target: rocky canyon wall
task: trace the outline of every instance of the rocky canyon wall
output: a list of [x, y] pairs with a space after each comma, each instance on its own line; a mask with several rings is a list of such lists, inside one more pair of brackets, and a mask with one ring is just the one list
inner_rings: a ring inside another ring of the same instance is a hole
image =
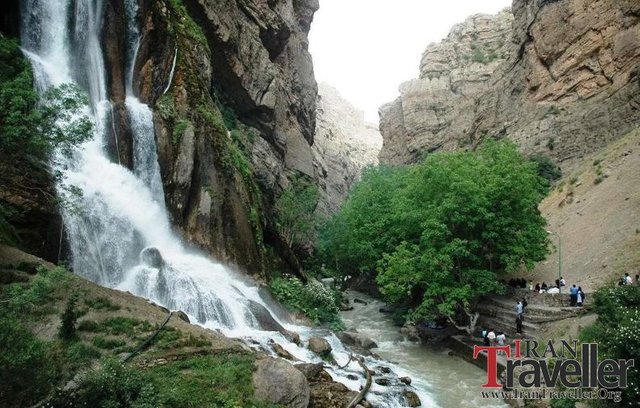
[[318, 179], [320, 198], [318, 212], [324, 215], [329, 215], [338, 210], [352, 185], [357, 181], [365, 166], [378, 164], [377, 156], [382, 146], [382, 138], [376, 125], [365, 122], [363, 111], [357, 109], [342, 97], [337, 90], [326, 84], [320, 83], [318, 87], [316, 133], [312, 150], [315, 168]]
[[[314, 0], [296, 0], [285, 2], [257, 0], [141, 0], [139, 16], [142, 24], [140, 48], [135, 63], [133, 88], [140, 99], [154, 108], [154, 125], [167, 207], [174, 225], [191, 244], [212, 254], [221, 261], [237, 265], [255, 275], [264, 276], [270, 269], [297, 271], [299, 265], [294, 255], [283, 242], [273, 224], [271, 212], [275, 198], [287, 185], [292, 174], [314, 179], [314, 171], [311, 147], [314, 132], [317, 89], [310, 55], [307, 50], [307, 34], [318, 3]], [[130, 165], [131, 140], [123, 107], [127, 26], [120, 2], [109, 2], [105, 9], [104, 46], [108, 69], [110, 96], [116, 108], [114, 125], [119, 149], [111, 148], [121, 161]], [[272, 265], [274, 259], [283, 261], [281, 265]]]
[[567, 167], [584, 155], [598, 149], [640, 124], [640, 3], [633, 0], [562, 0], [558, 1], [514, 0], [511, 12], [504, 12], [494, 16], [476, 15], [453, 28], [446, 39], [427, 48], [420, 64], [420, 77], [400, 85], [400, 98], [380, 109], [380, 128], [385, 142], [380, 157], [381, 162], [397, 164], [415, 162], [428, 152], [440, 149], [472, 148], [487, 137], [498, 138], [507, 137], [515, 141], [525, 153], [544, 153]]

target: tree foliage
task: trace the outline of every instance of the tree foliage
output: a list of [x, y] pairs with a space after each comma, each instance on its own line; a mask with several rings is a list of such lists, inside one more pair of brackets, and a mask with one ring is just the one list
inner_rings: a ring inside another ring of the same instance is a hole
[[291, 247], [296, 244], [303, 244], [307, 241], [311, 241], [316, 230], [316, 217], [314, 213], [317, 205], [319, 196], [318, 187], [302, 178], [294, 178], [288, 188], [282, 192], [275, 203], [275, 212], [277, 227], [287, 243]]
[[521, 156], [514, 145], [506, 141], [490, 141], [474, 152], [437, 153], [429, 156], [420, 164], [402, 168], [379, 167], [366, 170], [361, 182], [355, 187], [342, 208], [323, 228], [321, 236], [321, 250], [327, 264], [345, 274], [357, 274], [362, 271], [376, 270], [378, 286], [388, 301], [410, 308], [409, 318], [416, 319], [445, 316], [454, 321], [468, 323], [476, 300], [483, 295], [499, 292], [503, 287], [497, 282], [501, 275], [513, 272], [522, 267], [531, 268], [547, 254], [547, 235], [544, 229], [545, 221], [536, 208], [546, 192], [545, 182], [538, 176], [536, 165]]
[[0, 104], [3, 108], [0, 112], [0, 151], [13, 156], [28, 156], [43, 159], [56, 147], [66, 148], [80, 143], [91, 136], [92, 123], [83, 112], [87, 102], [86, 95], [73, 84], [65, 84], [47, 91], [41, 96], [34, 90], [33, 73], [28, 61], [23, 57], [16, 41], [0, 35], [0, 86]]
[[[596, 323], [585, 328], [579, 335], [582, 342], [597, 342], [599, 346], [599, 357], [601, 361], [606, 358], [619, 359], [636, 359], [640, 354], [640, 327], [638, 323], [640, 319], [640, 287], [628, 285], [612, 287], [603, 287], [594, 294], [595, 312], [599, 315]], [[632, 367], [628, 372], [628, 387], [622, 391], [622, 401], [618, 402], [607, 400], [601, 400], [597, 406], [630, 406], [640, 401], [640, 371]]]

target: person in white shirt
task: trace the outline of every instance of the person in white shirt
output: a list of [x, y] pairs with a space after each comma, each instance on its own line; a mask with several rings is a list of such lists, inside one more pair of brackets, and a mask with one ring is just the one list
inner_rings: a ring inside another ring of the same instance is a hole
[[632, 280], [631, 276], [627, 273], [625, 273], [625, 284], [628, 285], [632, 285]]
[[487, 337], [489, 340], [490, 346], [494, 346], [495, 345], [496, 335], [493, 329], [491, 329], [487, 335]]
[[504, 346], [506, 342], [506, 336], [503, 332], [499, 332], [499, 333], [496, 338], [497, 341], [499, 346]]

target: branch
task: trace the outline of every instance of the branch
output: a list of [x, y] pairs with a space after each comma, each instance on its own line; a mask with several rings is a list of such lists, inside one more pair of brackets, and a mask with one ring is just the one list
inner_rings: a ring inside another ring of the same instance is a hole
[[371, 386], [372, 382], [372, 378], [369, 370], [365, 365], [362, 357], [357, 357], [356, 360], [365, 372], [366, 378], [366, 383], [364, 387], [360, 392], [350, 403], [346, 408], [354, 408], [359, 402], [363, 400], [366, 394], [369, 390]]

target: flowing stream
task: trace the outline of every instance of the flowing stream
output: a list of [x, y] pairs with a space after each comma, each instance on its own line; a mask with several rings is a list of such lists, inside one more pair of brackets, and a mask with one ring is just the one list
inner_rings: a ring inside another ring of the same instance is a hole
[[[424, 390], [431, 398], [429, 404], [422, 404], [426, 406], [469, 408], [481, 407], [488, 408], [505, 408], [509, 406], [500, 399], [482, 399], [481, 386], [487, 377], [485, 371], [457, 357], [449, 355], [448, 350], [435, 348], [407, 340], [399, 331], [398, 327], [394, 325], [390, 316], [379, 312], [384, 303], [361, 293], [350, 291], [346, 294], [354, 308], [350, 311], [342, 312], [342, 317], [348, 329], [355, 329], [360, 333], [366, 335], [376, 342], [379, 347], [372, 350], [381, 357], [396, 364], [396, 371], [411, 378], [417, 387]], [[367, 305], [353, 302], [355, 298], [365, 301]]]
[[[348, 352], [332, 332], [295, 325], [274, 311], [263, 298], [255, 284], [205, 256], [189, 251], [172, 231], [166, 212], [157, 156], [151, 109], [136, 97], [133, 84], [139, 41], [139, 9], [136, 0], [125, 0], [128, 24], [127, 35], [126, 107], [134, 146], [134, 167], [132, 171], [111, 160], [106, 151], [107, 139], [114, 137], [113, 107], [106, 90], [106, 74], [100, 37], [102, 31], [104, 0], [22, 0], [22, 46], [33, 65], [37, 89], [41, 91], [66, 83], [75, 83], [88, 93], [90, 102], [85, 113], [95, 122], [93, 138], [81, 146], [69, 157], [58, 153], [52, 160], [52, 167], [62, 175], [58, 184], [58, 193], [67, 204], [63, 208], [63, 216], [70, 242], [74, 271], [103, 286], [129, 291], [172, 309], [185, 311], [192, 320], [205, 327], [222, 331], [225, 335], [243, 339], [249, 344], [267, 351], [271, 350], [269, 342], [276, 341], [301, 361], [322, 362], [317, 355], [290, 342], [281, 333], [263, 330], [259, 316], [266, 314], [289, 330], [299, 333], [304, 343], [312, 335], [322, 336], [332, 344], [334, 357], [340, 365], [348, 360]], [[382, 336], [380, 355], [400, 362], [402, 367], [392, 365], [395, 374], [409, 374], [415, 381], [414, 389], [425, 406], [470, 406], [462, 396], [476, 389], [480, 375], [469, 375], [470, 366], [436, 353], [426, 354], [409, 344], [399, 343], [387, 328], [372, 337]], [[397, 383], [386, 387], [374, 385], [366, 398], [377, 407], [402, 407], [406, 402], [401, 392], [406, 386]], [[342, 369], [328, 369], [334, 379], [355, 390], [365, 383], [361, 370], [355, 362]], [[372, 367], [390, 364], [368, 357], [367, 364]], [[372, 329], [380, 326], [379, 316], [372, 317]], [[446, 382], [447, 376], [454, 384], [445, 386], [438, 378]], [[470, 380], [460, 381], [459, 375]], [[360, 320], [359, 326], [369, 324]]]

